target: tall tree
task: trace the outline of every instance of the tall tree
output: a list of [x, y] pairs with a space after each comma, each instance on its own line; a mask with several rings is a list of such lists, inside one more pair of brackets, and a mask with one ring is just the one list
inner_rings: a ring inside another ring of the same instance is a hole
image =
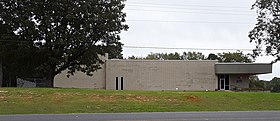
[[254, 57], [256, 57], [262, 55], [264, 50], [264, 54], [271, 55], [277, 58], [272, 62], [276, 62], [280, 60], [280, 9], [280, 1], [278, 0], [256, 0], [252, 8], [256, 9], [257, 15], [257, 23], [255, 27], [251, 30], [249, 34], [250, 42], [254, 42], [256, 45], [256, 47], [253, 52], [254, 52]]
[[46, 79], [48, 87], [53, 87], [54, 76], [67, 69], [69, 74], [72, 74], [76, 71], [80, 71], [90, 75], [96, 70], [100, 68], [100, 64], [104, 62], [98, 58], [99, 54], [103, 55], [107, 52], [111, 52], [118, 51], [121, 46], [119, 33], [123, 30], [127, 30], [128, 26], [124, 24], [126, 15], [122, 11], [124, 7], [124, 0], [43, 0], [12, 0], [8, 1], [0, 1], [0, 23], [1, 23], [10, 27], [20, 41], [28, 41], [33, 44], [32, 46], [36, 48], [33, 55], [39, 60], [35, 60], [40, 63], [36, 68], [36, 70], [40, 75]]

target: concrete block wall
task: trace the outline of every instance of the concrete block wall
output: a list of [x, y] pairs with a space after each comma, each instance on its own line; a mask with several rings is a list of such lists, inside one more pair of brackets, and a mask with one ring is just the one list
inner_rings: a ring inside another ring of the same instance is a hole
[[[54, 87], [72, 88], [86, 88], [101, 89], [105, 89], [105, 82], [106, 84], [105, 76], [106, 72], [105, 68], [105, 64], [102, 64], [101, 67], [101, 69], [99, 69], [95, 72], [93, 72], [93, 76], [89, 76], [82, 72], [77, 72], [72, 75], [68, 78], [67, 76], [67, 72], [66, 70], [55, 76], [54, 83]], [[108, 60], [108, 53], [104, 53], [106, 54], [104, 56], [100, 55], [99, 54], [99, 58], [105, 62]]]
[[249, 88], [249, 79], [250, 75], [248, 74], [234, 74], [230, 75], [230, 83], [231, 89], [235, 87], [240, 88]]
[[157, 60], [108, 60], [106, 63], [106, 89], [112, 89], [112, 90], [116, 89], [116, 77], [118, 77], [118, 82], [120, 82], [120, 78], [123, 77], [123, 86], [124, 90], [177, 90], [175, 89], [182, 90], [215, 90], [217, 87], [217, 77], [215, 74], [214, 66], [217, 61], [171, 61], [163, 60], [165, 61]]
[[64, 71], [60, 74], [55, 77], [54, 85], [55, 87], [72, 88], [86, 88], [101, 89], [105, 89], [105, 65], [101, 65], [102, 69], [100, 69], [93, 73], [93, 76], [88, 76], [84, 73], [80, 72], [76, 72], [73, 76], [67, 77], [67, 71]]

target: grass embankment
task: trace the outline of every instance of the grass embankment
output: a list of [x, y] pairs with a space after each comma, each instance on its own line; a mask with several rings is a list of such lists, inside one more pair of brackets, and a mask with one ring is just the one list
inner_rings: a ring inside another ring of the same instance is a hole
[[236, 111], [259, 110], [280, 110], [280, 93], [261, 93], [229, 92], [190, 92], [168, 91], [124, 91], [102, 90], [78, 89], [70, 89], [48, 88], [39, 89], [39, 88], [32, 89], [12, 88], [0, 88], [0, 114], [22, 114], [63, 113], [84, 113], [133, 112], [170, 112], [193, 111]]

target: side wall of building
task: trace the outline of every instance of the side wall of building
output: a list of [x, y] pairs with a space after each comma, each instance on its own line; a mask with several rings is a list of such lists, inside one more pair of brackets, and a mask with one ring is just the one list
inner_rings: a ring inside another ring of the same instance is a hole
[[106, 71], [105, 69], [105, 65], [101, 65], [102, 69], [100, 69], [93, 73], [93, 76], [88, 76], [84, 73], [80, 72], [76, 72], [73, 76], [67, 77], [67, 71], [64, 71], [60, 74], [55, 77], [54, 85], [55, 87], [72, 88], [88, 88], [101, 89], [105, 89], [105, 75]]
[[245, 88], [249, 88], [249, 79], [250, 75], [248, 74], [234, 74], [230, 75], [230, 87], [232, 91], [234, 88], [237, 89]]
[[152, 60], [154, 61], [140, 60], [108, 60], [106, 63], [106, 89], [112, 89], [112, 90], [116, 89], [117, 83], [116, 85], [116, 80], [118, 80], [118, 88], [121, 89], [120, 84], [121, 86], [121, 77], [123, 80], [123, 89], [126, 90], [177, 90], [175, 89], [182, 90], [215, 90], [217, 87], [217, 77], [215, 74], [214, 66], [217, 61], [158, 61]]

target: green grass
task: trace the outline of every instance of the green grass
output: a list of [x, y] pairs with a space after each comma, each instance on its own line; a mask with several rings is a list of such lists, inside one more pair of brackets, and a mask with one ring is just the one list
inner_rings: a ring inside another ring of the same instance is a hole
[[172, 112], [195, 111], [237, 111], [260, 110], [280, 110], [280, 93], [244, 92], [191, 92], [169, 91], [126, 91], [104, 90], [78, 89], [43, 88], [26, 88], [28, 89], [20, 88], [0, 88], [0, 114], [42, 114], [75, 113], [104, 113], [127, 112]]

